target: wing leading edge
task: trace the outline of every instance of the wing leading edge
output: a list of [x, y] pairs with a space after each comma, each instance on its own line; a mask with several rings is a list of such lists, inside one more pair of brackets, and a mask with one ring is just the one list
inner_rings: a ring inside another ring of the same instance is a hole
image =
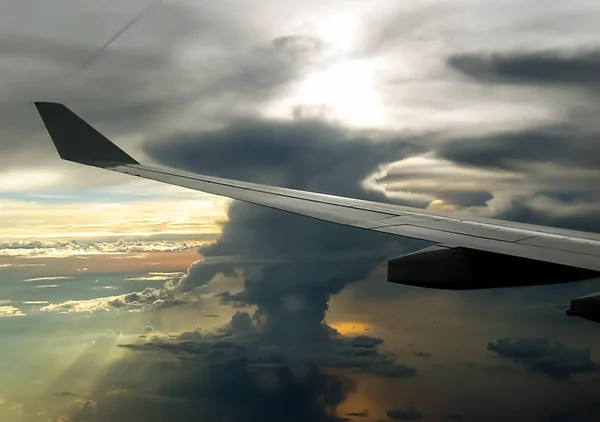
[[[435, 250], [428, 249], [391, 261], [398, 265], [387, 277], [391, 281], [437, 288], [464, 289], [559, 283], [600, 277], [600, 234], [567, 230], [489, 219], [462, 217], [446, 213], [272, 186], [189, 173], [142, 165], [85, 122], [65, 106], [59, 103], [37, 102], [36, 106], [60, 156], [66, 160], [213, 194], [344, 225], [432, 242], [437, 245]], [[442, 269], [435, 274], [431, 273], [432, 265]], [[489, 283], [490, 277], [499, 281]], [[523, 265], [529, 269], [523, 272]]]

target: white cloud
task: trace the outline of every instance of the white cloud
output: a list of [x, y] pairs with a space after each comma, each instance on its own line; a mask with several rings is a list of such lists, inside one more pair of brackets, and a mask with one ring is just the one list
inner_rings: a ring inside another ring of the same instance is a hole
[[151, 272], [144, 276], [126, 278], [125, 281], [166, 281], [178, 277], [182, 276], [185, 272]]
[[15, 192], [32, 191], [41, 189], [61, 183], [64, 175], [56, 171], [23, 169], [13, 169], [0, 173], [0, 193], [5, 192]]
[[19, 309], [15, 307], [11, 306], [3, 305], [4, 306], [0, 306], [0, 318], [3, 317], [24, 316], [25, 314]]
[[[115, 254], [120, 254], [140, 252], [176, 252], [189, 251], [195, 249], [208, 242], [204, 241], [154, 240], [131, 239], [120, 239], [112, 241], [82, 241], [78, 240], [64, 241], [26, 241], [0, 242], [0, 256], [25, 257], [62, 257], [76, 255]], [[24, 264], [28, 266], [42, 266], [45, 264]]]
[[73, 277], [67, 276], [46, 276], [44, 277], [38, 277], [30, 278], [23, 280], [26, 282], [32, 282], [49, 281], [62, 280], [73, 279]]
[[44, 312], [71, 313], [86, 313], [116, 311], [126, 311], [131, 312], [144, 310], [149, 307], [162, 308], [186, 304], [197, 305], [200, 299], [196, 298], [175, 297], [174, 293], [172, 288], [152, 288], [148, 287], [141, 291], [105, 297], [96, 298], [85, 300], [72, 300], [59, 303], [51, 303], [39, 309]]

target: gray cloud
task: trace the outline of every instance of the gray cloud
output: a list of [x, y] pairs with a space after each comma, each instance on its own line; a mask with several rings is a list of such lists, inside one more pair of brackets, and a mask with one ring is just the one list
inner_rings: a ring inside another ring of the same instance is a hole
[[[210, 280], [218, 272], [233, 273], [236, 267], [244, 271], [245, 289], [236, 295], [226, 294], [222, 297], [227, 301], [259, 306], [256, 317], [267, 331], [280, 341], [283, 336], [301, 342], [304, 336], [325, 336], [323, 321], [329, 297], [351, 282], [363, 278], [390, 254], [399, 253], [398, 238], [357, 230], [237, 202], [230, 207], [220, 240], [200, 251], [206, 258], [226, 256], [245, 257], [237, 263], [225, 263], [221, 266], [206, 267], [202, 277], [189, 277], [177, 285], [181, 291], [187, 291]], [[237, 122], [219, 131], [175, 136], [167, 142], [147, 144], [147, 153], [155, 159], [172, 166], [214, 175], [371, 199], [383, 199], [383, 194], [363, 191], [361, 181], [382, 162], [399, 158], [415, 149], [404, 138], [376, 142], [370, 138], [333, 125], [313, 120], [285, 122], [246, 120]], [[348, 260], [320, 260], [307, 265], [302, 257], [309, 253], [314, 256], [346, 255]], [[283, 262], [266, 262], [262, 265], [249, 265], [248, 259], [283, 256], [288, 258]]]
[[[242, 420], [256, 422], [272, 420], [339, 422], [334, 410], [354, 389], [354, 383], [346, 378], [323, 373], [314, 367], [289, 367], [277, 366], [246, 369], [243, 362], [230, 360], [221, 364], [203, 365], [198, 362], [194, 365], [185, 364], [185, 372], [169, 365], [154, 365], [148, 368], [154, 375], [171, 381], [152, 386], [146, 386], [129, 383], [145, 393], [104, 395], [97, 399], [98, 404], [95, 414], [87, 417], [85, 421], [94, 422], [108, 420], [112, 417], [135, 416], [147, 421], [160, 421], [165, 414], [172, 421], [182, 422], [191, 420], [201, 414], [210, 420]], [[229, 354], [231, 350], [221, 349], [221, 353]]]
[[368, 411], [366, 410], [362, 412], [351, 412], [346, 414], [346, 416], [363, 418], [368, 417]]
[[600, 71], [600, 54], [599, 50], [581, 51], [566, 50], [564, 51], [543, 51], [507, 53], [463, 53], [450, 56], [447, 61], [448, 65], [454, 69], [479, 81], [493, 83], [514, 83], [552, 85], [563, 85], [581, 89], [592, 87], [596, 88], [600, 85], [600, 81], [597, 76]]
[[[121, 345], [129, 350], [155, 352], [177, 357], [185, 371], [171, 383], [158, 383], [153, 395], [201, 402], [209, 415], [228, 415], [228, 419], [241, 417], [233, 409], [243, 409], [245, 420], [282, 418], [296, 420], [338, 420], [322, 406], [306, 403], [317, 395], [325, 395], [328, 408], [334, 408], [346, 395], [346, 381], [320, 373], [323, 367], [341, 368], [357, 374], [367, 373], [389, 378], [411, 378], [417, 375], [417, 369], [396, 362], [394, 356], [383, 351], [382, 339], [367, 336], [343, 337], [324, 322], [329, 298], [350, 283], [364, 278], [390, 254], [401, 253], [397, 238], [347, 228], [240, 203], [235, 203], [230, 207], [220, 240], [200, 250], [205, 260], [194, 264], [182, 278], [166, 284], [164, 288], [177, 299], [188, 300], [219, 273], [228, 276], [243, 274], [245, 288], [239, 293], [222, 295], [225, 300], [258, 307], [255, 313], [238, 312], [222, 330], [210, 334], [199, 329], [172, 336], [148, 332], [136, 343]], [[150, 156], [167, 164], [189, 170], [255, 181], [277, 181], [280, 185], [320, 190], [366, 198], [383, 198], [380, 193], [363, 191], [360, 182], [383, 161], [403, 156], [410, 147], [404, 139], [375, 142], [367, 137], [350, 134], [340, 127], [310, 120], [282, 123], [251, 120], [233, 124], [220, 131], [175, 137], [168, 142], [173, 148], [165, 148], [164, 144], [151, 144], [146, 148]], [[165, 379], [173, 379], [173, 369], [169, 368]], [[98, 400], [98, 413], [102, 412], [103, 404]], [[187, 414], [181, 407], [175, 414]], [[110, 390], [124, 387], [111, 385]]]
[[568, 166], [575, 166], [579, 169], [589, 168], [596, 170], [597, 163], [593, 157], [600, 152], [596, 141], [598, 134], [582, 132], [577, 127], [544, 127], [533, 130], [510, 133], [489, 137], [458, 140], [443, 144], [435, 151], [442, 157], [458, 163], [473, 166], [506, 170], [522, 169], [525, 165], [535, 163], [553, 163]]
[[454, 413], [450, 413], [445, 415], [444, 414], [443, 421], [446, 422], [458, 422], [463, 420], [463, 416], [462, 414]]
[[395, 362], [393, 356], [380, 351], [381, 339], [366, 336], [348, 337], [341, 336], [331, 329], [327, 330], [328, 336], [309, 343], [290, 343], [287, 338], [273, 340], [271, 335], [265, 336], [256, 318], [252, 319], [247, 312], [237, 312], [226, 326], [215, 333], [206, 333], [199, 329], [182, 333], [176, 336], [167, 336], [160, 334], [148, 335], [145, 342], [121, 345], [121, 347], [139, 351], [160, 351], [169, 353], [187, 361], [200, 361], [214, 365], [227, 365], [229, 361], [243, 362], [247, 370], [262, 368], [289, 367], [296, 365], [327, 367], [348, 368], [363, 372], [373, 373], [387, 378], [412, 378], [418, 373], [415, 369]]
[[424, 414], [420, 412], [414, 407], [410, 407], [405, 409], [400, 408], [394, 409], [389, 410], [386, 412], [388, 417], [393, 420], [408, 421], [415, 421], [424, 419]]
[[232, 12], [241, 8], [236, 2], [221, 2], [217, 8], [210, 2], [196, 2], [192, 5], [184, 2], [158, 3], [108, 48], [82, 68], [103, 44], [150, 2], [140, 2], [117, 8], [107, 4], [92, 11], [84, 4], [71, 8], [69, 16], [77, 16], [81, 25], [88, 21], [90, 30], [83, 36], [69, 32], [70, 22], [67, 17], [57, 17], [57, 22], [66, 22], [63, 27], [33, 20], [28, 23], [38, 24], [37, 30], [8, 32], [0, 42], [0, 63], [23, 65], [5, 70], [5, 83], [0, 84], [0, 92], [12, 102], [0, 104], [0, 125], [11, 134], [3, 139], [3, 166], [46, 164], [56, 158], [33, 108], [26, 105], [26, 101], [43, 100], [64, 101], [85, 118], [111, 137], [133, 135], [160, 126], [163, 133], [168, 132], [170, 123], [180, 122], [183, 112], [191, 107], [196, 110], [193, 126], [210, 126], [225, 121], [238, 114], [255, 114], [257, 104], [265, 101], [302, 75], [324, 48], [320, 39], [310, 35], [285, 34], [278, 37], [265, 38], [251, 23], [240, 20]]
[[[350, 371], [383, 373], [387, 369], [390, 376], [397, 376], [401, 367], [405, 376], [414, 376], [415, 370], [392, 362], [392, 356], [379, 351], [382, 340], [370, 337], [345, 338], [330, 330], [329, 340], [292, 346], [288, 343], [272, 343], [267, 340], [259, 325], [247, 312], [237, 312], [228, 324], [211, 333], [198, 329], [175, 335], [166, 335], [155, 331], [144, 334], [132, 344], [120, 344], [122, 348], [138, 351], [109, 370], [92, 389], [92, 393], [80, 398], [95, 402], [94, 411], [85, 415], [85, 421], [94, 422], [127, 415], [157, 422], [164, 415], [169, 415], [169, 420], [184, 421], [201, 414], [213, 420], [241, 420], [254, 421], [275, 420], [340, 422], [335, 410], [355, 388], [355, 382], [345, 376], [328, 374], [323, 367], [345, 368]], [[76, 409], [72, 416], [76, 420], [83, 419], [82, 409]], [[124, 369], [129, 374], [145, 374], [141, 378], [134, 376], [121, 377]], [[151, 355], [140, 355], [140, 352], [155, 352]], [[175, 364], [170, 356], [176, 357], [180, 363]]]
[[570, 378], [572, 374], [593, 372], [600, 370], [600, 364], [593, 361], [590, 356], [590, 348], [581, 349], [571, 348], [558, 341], [553, 341], [547, 338], [502, 338], [488, 344], [487, 349], [501, 357], [508, 359], [521, 365], [529, 371], [542, 373], [555, 380], [565, 380]]
[[[32, 31], [27, 35], [17, 32], [4, 36], [0, 45], [0, 62], [23, 63], [21, 67], [7, 72], [6, 80], [11, 82], [0, 86], [1, 92], [13, 102], [1, 104], [0, 124], [15, 135], [3, 139], [4, 157], [22, 165], [41, 162], [43, 154], [51, 157], [51, 145], [46, 141], [40, 150], [35, 132], [41, 134], [33, 109], [19, 106], [18, 102], [53, 99], [67, 99], [70, 105], [76, 107], [88, 118], [102, 125], [108, 123], [119, 132], [130, 132], [158, 117], [162, 112], [167, 93], [175, 94], [174, 80], [168, 78], [177, 72], [173, 55], [178, 43], [195, 32], [202, 32], [203, 24], [181, 4], [171, 4], [158, 6], [144, 17], [144, 22], [138, 23], [146, 33], [151, 26], [157, 42], [149, 49], [127, 47], [117, 42], [94, 61], [93, 65], [81, 72], [77, 70], [102, 42], [109, 38], [112, 34], [105, 32], [105, 38], [99, 43], [92, 38], [93, 30], [86, 36], [65, 37], [58, 28], [48, 28], [48, 22], [40, 22], [38, 31]], [[118, 20], [97, 12], [95, 16], [110, 31]], [[76, 16], [85, 15], [86, 7], [82, 6], [70, 11]], [[44, 29], [50, 33], [40, 34]]]
[[[391, 162], [418, 151], [423, 151], [423, 147], [417, 147], [417, 139], [403, 138], [384, 133], [373, 136], [350, 131], [345, 127], [313, 119], [300, 119], [293, 121], [244, 119], [234, 121], [224, 129], [208, 132], [176, 134], [169, 138], [147, 143], [144, 149], [149, 156], [168, 165], [206, 174], [256, 182], [268, 182], [289, 187], [306, 189], [317, 188], [324, 192], [344, 193], [364, 197], [369, 194], [359, 187], [362, 179], [384, 162]], [[377, 139], [383, 135], [385, 142]], [[382, 199], [382, 195], [374, 195]]]

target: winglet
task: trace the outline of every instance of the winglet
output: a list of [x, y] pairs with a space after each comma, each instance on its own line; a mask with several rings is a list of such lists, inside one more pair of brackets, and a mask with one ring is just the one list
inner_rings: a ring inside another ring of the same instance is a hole
[[139, 163], [65, 106], [59, 103], [45, 102], [35, 102], [36, 107], [61, 158], [70, 161], [82, 164], [105, 168], [128, 164], [139, 164]]

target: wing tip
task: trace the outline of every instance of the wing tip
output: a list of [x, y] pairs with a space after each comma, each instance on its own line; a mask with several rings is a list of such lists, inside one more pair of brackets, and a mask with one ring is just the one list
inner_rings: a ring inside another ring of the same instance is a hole
[[61, 158], [65, 160], [104, 168], [130, 164], [140, 164], [138, 162], [103, 135], [63, 104], [58, 102], [36, 101], [35, 106]]

